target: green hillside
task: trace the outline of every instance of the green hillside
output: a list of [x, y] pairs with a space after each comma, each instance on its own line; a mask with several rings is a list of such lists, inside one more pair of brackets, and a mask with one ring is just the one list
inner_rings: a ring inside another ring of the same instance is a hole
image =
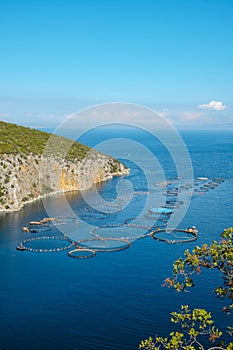
[[38, 130], [9, 123], [0, 121], [0, 154], [17, 154], [19, 153], [24, 155], [33, 154], [39, 155], [42, 154], [51, 136], [52, 136], [52, 143], [50, 148], [53, 155], [58, 155], [66, 149], [70, 149], [69, 150], [66, 157], [68, 159], [82, 159], [91, 149], [84, 145], [77, 142], [73, 142], [67, 138], [44, 132]]

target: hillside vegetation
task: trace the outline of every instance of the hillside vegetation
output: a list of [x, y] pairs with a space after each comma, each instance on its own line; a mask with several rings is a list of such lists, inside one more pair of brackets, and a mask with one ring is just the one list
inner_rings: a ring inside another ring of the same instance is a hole
[[[84, 145], [77, 142], [74, 142], [64, 137], [59, 136], [45, 132], [13, 124], [0, 121], [0, 154], [22, 154], [26, 155], [31, 154], [40, 155], [43, 153], [48, 142], [52, 144], [50, 146], [52, 154], [58, 154], [68, 148], [68, 152], [66, 156], [67, 159], [82, 159], [91, 149]], [[52, 143], [51, 140], [51, 135], [52, 137]]]

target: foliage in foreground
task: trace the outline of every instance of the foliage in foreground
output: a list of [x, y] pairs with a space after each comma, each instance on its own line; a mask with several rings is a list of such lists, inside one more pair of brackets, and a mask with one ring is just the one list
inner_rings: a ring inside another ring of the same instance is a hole
[[[196, 308], [191, 311], [188, 306], [181, 306], [181, 310], [178, 312], [171, 312], [171, 321], [179, 325], [182, 331], [174, 331], [169, 334], [169, 337], [163, 337], [157, 336], [154, 341], [152, 337], [151, 337], [141, 342], [138, 349], [153, 350], [171, 349], [180, 350], [192, 350], [199, 349], [204, 350], [204, 348], [200, 341], [200, 337], [207, 336], [210, 342], [214, 342], [221, 337], [223, 333], [214, 326], [214, 322], [211, 317], [211, 313], [206, 311], [205, 309], [200, 309]], [[233, 342], [227, 345], [221, 342], [217, 345], [208, 349], [220, 349], [233, 350]], [[233, 328], [229, 328], [229, 333], [232, 334]]]
[[[203, 244], [201, 247], [197, 246], [192, 251], [186, 250], [184, 258], [179, 258], [173, 265], [173, 277], [165, 279], [165, 285], [174, 288], [178, 291], [184, 291], [195, 285], [192, 277], [193, 274], [200, 274], [203, 268], [212, 269], [217, 269], [221, 274], [223, 281], [222, 285], [218, 286], [215, 290], [216, 295], [221, 298], [225, 298], [230, 299], [230, 305], [224, 307], [223, 311], [229, 314], [233, 306], [233, 227], [224, 230], [221, 236], [220, 242], [214, 241], [209, 245]], [[181, 306], [180, 312], [171, 312], [171, 321], [179, 325], [179, 329], [170, 333], [169, 337], [164, 338], [157, 336], [154, 341], [152, 337], [140, 342], [139, 349], [152, 350], [174, 349], [177, 350], [193, 350], [197, 349], [204, 350], [204, 347], [199, 339], [208, 336], [210, 342], [214, 342], [224, 334], [213, 326], [214, 321], [211, 318], [211, 313], [203, 309], [197, 309], [189, 310], [189, 306]], [[233, 342], [224, 345], [224, 341], [220, 341], [218, 345], [210, 347], [209, 350], [219, 349], [233, 350]], [[233, 337], [233, 327], [228, 327], [228, 333]]]
[[192, 276], [194, 274], [200, 274], [203, 268], [210, 269], [217, 269], [221, 275], [223, 283], [216, 288], [215, 291], [216, 295], [221, 298], [226, 298], [230, 299], [230, 305], [225, 307], [223, 310], [229, 313], [232, 308], [233, 310], [233, 227], [225, 229], [221, 236], [221, 242], [213, 241], [210, 245], [204, 244], [201, 247], [197, 246], [190, 253], [189, 249], [185, 251], [185, 258], [178, 258], [173, 265], [173, 277], [165, 279], [165, 284], [170, 287], [174, 287], [178, 291], [183, 291], [195, 285]]

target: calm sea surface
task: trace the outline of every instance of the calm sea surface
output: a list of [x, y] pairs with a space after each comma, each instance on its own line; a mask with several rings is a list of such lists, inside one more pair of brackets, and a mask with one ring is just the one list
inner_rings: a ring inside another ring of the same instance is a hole
[[[100, 253], [91, 259], [71, 259], [67, 257], [67, 252], [47, 253], [20, 252], [15, 249], [22, 240], [33, 235], [22, 232], [21, 227], [33, 220], [39, 220], [47, 215], [41, 200], [28, 204], [18, 213], [0, 214], [0, 303], [1, 307], [0, 328], [0, 350], [34, 349], [79, 350], [106, 349], [119, 350], [136, 349], [140, 340], [151, 335], [165, 335], [171, 330], [169, 320], [171, 311], [177, 310], [181, 304], [188, 304], [192, 307], [204, 307], [211, 311], [218, 327], [223, 329], [233, 321], [232, 316], [226, 316], [220, 311], [225, 302], [217, 300], [213, 292], [214, 288], [219, 281], [219, 275], [214, 271], [201, 274], [196, 280], [196, 287], [188, 293], [178, 293], [162, 286], [163, 280], [171, 274], [173, 261], [183, 255], [184, 249], [191, 249], [196, 245], [217, 239], [224, 228], [233, 225], [233, 132], [191, 132], [186, 131], [181, 133], [189, 151], [193, 166], [195, 177], [222, 178], [226, 180], [216, 188], [201, 194], [197, 193], [193, 198], [179, 227], [184, 228], [194, 225], [199, 229], [199, 241], [183, 244], [175, 244], [171, 245], [153, 240], [149, 237], [137, 240], [126, 250], [113, 253]], [[155, 190], [148, 187], [146, 176], [141, 168], [131, 160], [133, 151], [127, 151], [127, 156], [123, 157], [131, 170], [128, 180], [139, 195], [123, 211], [104, 218], [102, 223], [121, 223], [129, 217], [136, 216], [144, 205], [147, 197], [142, 193]], [[166, 179], [172, 179], [178, 175], [170, 155], [156, 140], [142, 133], [121, 130], [120, 137], [132, 139], [143, 145], [153, 153], [162, 166]], [[86, 134], [79, 140], [85, 143], [94, 146], [109, 139], [120, 136], [117, 131], [101, 130], [96, 134]], [[122, 179], [116, 178], [97, 187], [101, 196], [114, 200]], [[67, 193], [66, 198], [74, 210], [81, 212], [87, 205], [79, 193]], [[45, 203], [62, 214], [62, 194], [46, 198]], [[67, 231], [75, 239], [84, 237], [85, 233], [79, 228], [76, 233]], [[143, 151], [137, 153], [138, 159], [145, 157]], [[93, 222], [96, 226], [101, 225], [100, 219]], [[86, 194], [91, 199], [92, 189]], [[111, 155], [111, 146], [107, 152]], [[122, 147], [119, 141], [118, 148]]]

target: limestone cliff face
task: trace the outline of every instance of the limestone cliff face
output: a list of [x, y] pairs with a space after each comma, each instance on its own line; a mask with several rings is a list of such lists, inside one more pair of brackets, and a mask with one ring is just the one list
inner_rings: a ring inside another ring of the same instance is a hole
[[94, 184], [108, 179], [114, 176], [119, 176], [128, 174], [128, 169], [122, 164], [113, 158], [94, 151], [93, 151], [81, 160], [65, 160], [57, 158], [45, 158], [44, 156], [29, 154], [31, 155], [11, 154], [1, 154], [0, 159], [0, 211], [17, 211], [26, 203], [49, 193], [88, 189]]

